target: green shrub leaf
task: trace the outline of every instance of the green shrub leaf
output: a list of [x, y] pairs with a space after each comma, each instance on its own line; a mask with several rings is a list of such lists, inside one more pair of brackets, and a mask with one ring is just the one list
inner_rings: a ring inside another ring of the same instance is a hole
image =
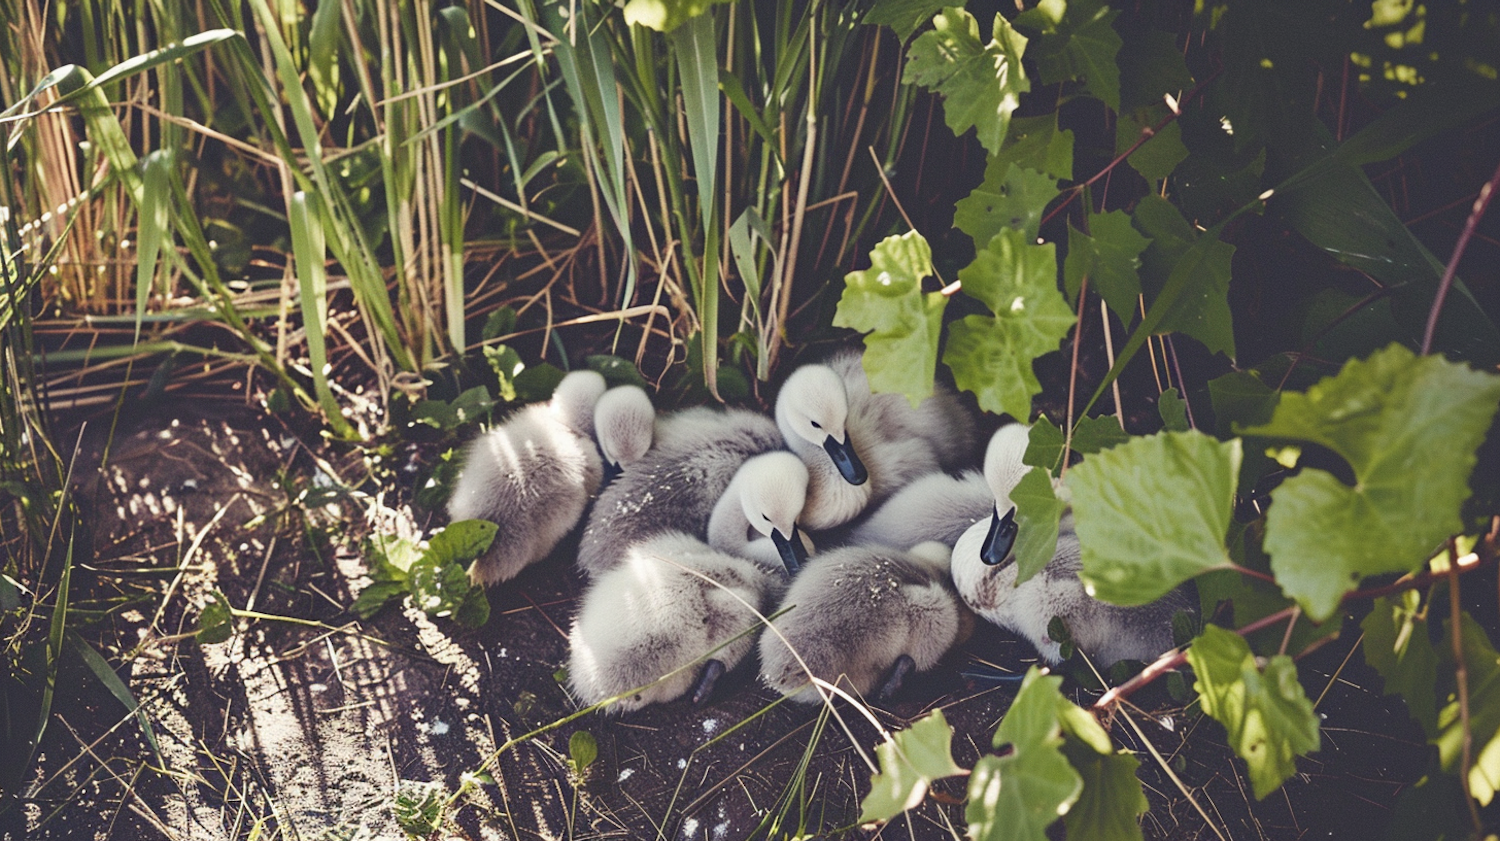
[[963, 769], [956, 765], [951, 756], [952, 731], [940, 709], [912, 724], [909, 729], [894, 733], [891, 739], [877, 746], [876, 751], [881, 771], [872, 777], [870, 793], [863, 800], [860, 822], [884, 821], [918, 805], [923, 799], [932, 781], [961, 773]]
[[984, 182], [965, 198], [955, 204], [954, 226], [971, 236], [977, 249], [984, 247], [1001, 230], [1012, 229], [1025, 233], [1028, 240], [1035, 240], [1045, 207], [1059, 194], [1054, 177], [1018, 164], [1007, 162], [995, 155], [987, 166]]
[[1209, 625], [1185, 653], [1197, 677], [1195, 685], [1205, 712], [1226, 727], [1230, 744], [1247, 765], [1256, 797], [1261, 799], [1278, 788], [1285, 779], [1295, 773], [1295, 756], [1319, 749], [1318, 717], [1298, 680], [1293, 660], [1284, 654], [1271, 657], [1261, 671], [1247, 643], [1235, 633]]
[[1082, 547], [1083, 580], [1096, 597], [1119, 605], [1139, 605], [1158, 599], [1183, 581], [1201, 573], [1230, 565], [1225, 543], [1241, 456], [1240, 441], [1221, 442], [1197, 432], [1170, 432], [1138, 438], [1088, 458], [1068, 473], [1077, 531]]
[[871, 7], [861, 22], [865, 24], [889, 26], [904, 43], [916, 30], [931, 20], [935, 14], [946, 6], [951, 5], [951, 0], [878, 0]]
[[1066, 837], [1099, 841], [1134, 841], [1143, 837], [1137, 818], [1148, 810], [1148, 804], [1136, 773], [1139, 762], [1129, 754], [1101, 753], [1069, 739], [1062, 747], [1062, 752], [1083, 781], [1083, 789], [1077, 801], [1065, 816]]
[[989, 178], [989, 167], [1003, 169], [1003, 165], [1009, 163], [1047, 174], [1056, 179], [1072, 179], [1074, 139], [1073, 131], [1058, 128], [1057, 115], [1053, 113], [1034, 117], [1015, 117], [1011, 120], [1007, 140], [1000, 152], [989, 156], [986, 177]]
[[1010, 495], [1015, 506], [1018, 531], [1014, 550], [1017, 564], [1017, 585], [1031, 578], [1051, 561], [1056, 552], [1060, 520], [1067, 506], [1054, 493], [1049, 473], [1045, 469], [1033, 468], [1025, 474]]
[[902, 81], [907, 84], [917, 84], [943, 96], [946, 123], [959, 136], [971, 127], [976, 128], [980, 142], [991, 153], [998, 152], [1005, 137], [1012, 112], [1018, 107], [1020, 94], [1031, 90], [1020, 61], [1028, 40], [1009, 25], [1003, 16], [997, 14], [994, 19], [992, 39], [987, 45], [980, 42], [977, 20], [962, 8], [944, 8], [933, 20], [933, 29], [917, 37], [909, 49]]
[[969, 784], [969, 802], [966, 812], [970, 838], [977, 840], [1040, 841], [1046, 838], [1046, 829], [1078, 799], [1084, 782], [1059, 749], [1063, 741], [1059, 712], [1065, 701], [1058, 689], [1062, 678], [1044, 675], [1033, 666], [1024, 679], [1023, 685], [997, 730], [994, 741], [996, 747], [1009, 744], [1012, 752], [1003, 756], [985, 756], [976, 763]]
[[1385, 694], [1402, 696], [1411, 715], [1431, 738], [1436, 735], [1437, 718], [1436, 677], [1437, 656], [1430, 641], [1425, 615], [1419, 610], [1421, 599], [1417, 591], [1409, 590], [1394, 597], [1377, 599], [1370, 613], [1360, 625], [1364, 633], [1363, 650], [1367, 663], [1377, 670], [1384, 680]]
[[1170, 203], [1156, 196], [1148, 196], [1139, 203], [1132, 217], [1134, 226], [1153, 241], [1142, 255], [1141, 279], [1150, 305], [1155, 298], [1176, 283], [1183, 284], [1182, 291], [1154, 327], [1154, 333], [1181, 332], [1199, 340], [1211, 351], [1235, 356], [1233, 321], [1227, 298], [1234, 247], [1208, 235], [1200, 236]]
[[[1029, 437], [1029, 445], [1023, 457], [1023, 464], [1049, 469], [1055, 475], [1060, 472], [1062, 455], [1065, 444], [1065, 433], [1044, 416], [1040, 416], [1033, 425]], [[1118, 420], [1110, 415], [1080, 419], [1075, 426], [1071, 443], [1072, 451], [1085, 455], [1098, 452], [1128, 441], [1130, 437], [1121, 427]]]
[[833, 324], [865, 332], [863, 363], [872, 391], [903, 393], [914, 405], [931, 394], [935, 374], [938, 340], [947, 299], [939, 293], [922, 293], [921, 281], [932, 272], [930, 247], [922, 236], [914, 231], [882, 240], [871, 253], [871, 268], [847, 274]]
[[1111, 9], [1101, 0], [1043, 0], [1038, 6], [1017, 16], [1015, 24], [1039, 31], [1033, 51], [1041, 81], [1048, 84], [1081, 79], [1087, 92], [1118, 112], [1120, 108], [1120, 72], [1115, 60], [1123, 42], [1111, 24], [1120, 13]]
[[1122, 154], [1136, 144], [1145, 131], [1155, 132], [1128, 156], [1127, 163], [1151, 183], [1167, 178], [1190, 153], [1183, 142], [1181, 126], [1175, 120], [1155, 128], [1169, 113], [1165, 104], [1158, 104], [1119, 116], [1116, 125], [1116, 154]]
[[1273, 491], [1265, 542], [1277, 577], [1287, 594], [1298, 600], [1313, 620], [1326, 619], [1337, 609], [1342, 595], [1367, 575], [1415, 570], [1446, 537], [1463, 529], [1459, 509], [1470, 493], [1468, 479], [1476, 461], [1476, 451], [1500, 403], [1500, 378], [1435, 356], [1419, 358], [1401, 345], [1393, 345], [1362, 360], [1351, 361], [1336, 375], [1318, 382], [1305, 393], [1284, 393], [1269, 424], [1241, 430], [1244, 434], [1308, 441], [1328, 447], [1348, 461], [1357, 481], [1352, 488], [1325, 471], [1307, 468]]
[[1175, 34], [1158, 30], [1147, 30], [1130, 33], [1116, 59], [1120, 72], [1121, 97], [1119, 111], [1132, 112], [1144, 107], [1162, 102], [1165, 94], [1179, 95], [1191, 87], [1194, 81], [1184, 59]]
[[1190, 426], [1186, 410], [1186, 404], [1175, 387], [1166, 390], [1159, 396], [1158, 407], [1159, 413], [1163, 421], [1164, 427], [1167, 431], [1184, 432], [1189, 430]]
[[1070, 299], [1076, 302], [1084, 277], [1088, 277], [1092, 288], [1127, 326], [1133, 318], [1141, 290], [1139, 271], [1141, 264], [1140, 256], [1151, 243], [1131, 225], [1131, 217], [1123, 211], [1111, 211], [1101, 214], [1088, 214], [1089, 235], [1069, 227], [1068, 253], [1064, 263], [1064, 283]]
[[587, 731], [581, 730], [573, 733], [569, 740], [569, 752], [570, 758], [577, 772], [581, 773], [586, 769], [597, 759], [598, 753], [597, 740]]
[[495, 538], [498, 528], [495, 523], [484, 520], [465, 520], [452, 523], [430, 539], [425, 555], [437, 563], [468, 563], [487, 550]]
[[229, 599], [225, 598], [223, 593], [216, 590], [209, 596], [214, 600], [203, 606], [203, 611], [198, 614], [198, 629], [194, 634], [199, 643], [206, 645], [223, 642], [234, 635], [234, 609], [229, 606]]
[[1055, 245], [1034, 245], [1022, 231], [1001, 230], [959, 275], [966, 293], [986, 303], [995, 315], [993, 319], [972, 314], [951, 327], [944, 360], [953, 371], [958, 387], [975, 393], [982, 409], [1019, 418], [1030, 417], [1031, 398], [1041, 390], [1031, 366], [1034, 359], [1055, 349], [1074, 321], [1073, 315], [1056, 286]]
[[[1461, 706], [1456, 694], [1451, 696], [1439, 713], [1438, 720], [1439, 733], [1436, 739], [1443, 769], [1454, 774], [1460, 774], [1466, 729], [1471, 738], [1471, 765], [1466, 783], [1469, 794], [1483, 806], [1489, 806], [1500, 786], [1500, 658], [1485, 631], [1465, 612], [1461, 619], [1460, 639], [1467, 676], [1469, 722], [1463, 722]], [[1455, 633], [1450, 625], [1448, 634]]]

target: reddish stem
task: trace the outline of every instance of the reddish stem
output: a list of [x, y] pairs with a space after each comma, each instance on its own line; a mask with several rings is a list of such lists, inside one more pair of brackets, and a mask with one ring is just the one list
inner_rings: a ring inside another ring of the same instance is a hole
[[1429, 313], [1422, 346], [1422, 355], [1430, 353], [1438, 320], [1446, 298], [1455, 277], [1457, 267], [1478, 224], [1485, 212], [1492, 196], [1500, 187], [1500, 165], [1497, 165], [1494, 175], [1480, 190], [1446, 267]]

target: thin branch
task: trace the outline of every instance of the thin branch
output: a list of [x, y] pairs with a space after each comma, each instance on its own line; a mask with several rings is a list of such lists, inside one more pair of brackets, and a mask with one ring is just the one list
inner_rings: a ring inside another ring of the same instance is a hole
[[1500, 188], [1500, 166], [1498, 164], [1492, 177], [1480, 190], [1446, 267], [1429, 313], [1422, 348], [1422, 355], [1430, 354], [1438, 319], [1454, 279], [1458, 265], [1467, 246], [1495, 191]]

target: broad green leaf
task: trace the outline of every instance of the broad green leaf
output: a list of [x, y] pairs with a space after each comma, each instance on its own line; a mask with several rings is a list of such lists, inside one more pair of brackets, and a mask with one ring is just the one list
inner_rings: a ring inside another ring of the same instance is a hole
[[498, 529], [497, 524], [483, 520], [464, 520], [452, 523], [430, 539], [425, 555], [439, 563], [468, 563], [487, 550], [494, 539]]
[[1057, 269], [1054, 244], [1034, 245], [1024, 233], [1010, 228], [998, 233], [959, 275], [965, 293], [984, 302], [996, 314], [993, 319], [971, 314], [951, 327], [944, 359], [953, 371], [958, 387], [975, 393], [982, 409], [1019, 418], [1030, 417], [1031, 398], [1041, 390], [1032, 368], [1033, 359], [1056, 350], [1075, 318], [1056, 286]]
[[980, 42], [978, 23], [972, 15], [960, 8], [944, 8], [933, 20], [933, 29], [917, 37], [908, 50], [902, 83], [919, 85], [943, 96], [945, 118], [949, 128], [959, 135], [974, 127], [983, 146], [991, 153], [999, 151], [1006, 136], [1011, 115], [1019, 105], [1019, 96], [1031, 89], [1020, 62], [1027, 42], [1000, 14], [995, 16], [991, 40], [987, 45]]
[[[1071, 445], [1072, 451], [1086, 455], [1104, 450], [1130, 440], [1130, 436], [1121, 427], [1117, 418], [1110, 416], [1082, 417], [1074, 427]], [[1028, 447], [1023, 457], [1023, 463], [1049, 470], [1055, 475], [1060, 473], [1062, 454], [1066, 442], [1064, 432], [1044, 416], [1040, 416], [1031, 428]]]
[[1151, 243], [1132, 226], [1130, 215], [1122, 211], [1110, 211], [1105, 213], [1088, 215], [1089, 235], [1069, 227], [1069, 245], [1064, 267], [1065, 286], [1070, 300], [1076, 301], [1085, 275], [1090, 281], [1090, 288], [1102, 297], [1125, 325], [1131, 324], [1141, 290], [1139, 272], [1142, 254]]
[[1083, 781], [1083, 788], [1078, 800], [1064, 817], [1068, 837], [1093, 841], [1134, 841], [1143, 837], [1138, 818], [1150, 808], [1135, 772], [1140, 763], [1128, 753], [1100, 753], [1088, 747], [1070, 740], [1063, 745], [1062, 752]]
[[1084, 81], [1084, 89], [1115, 111], [1120, 110], [1120, 71], [1116, 64], [1116, 56], [1123, 42], [1111, 25], [1120, 12], [1111, 9], [1101, 0], [1044, 0], [1036, 7], [1017, 16], [1015, 25], [1040, 31], [1033, 49], [1041, 81], [1047, 84], [1080, 79]]
[[397, 791], [392, 806], [397, 824], [410, 839], [427, 838], [437, 833], [443, 825], [447, 794], [441, 781], [422, 782], [402, 779], [398, 784]]
[[1026, 581], [1048, 564], [1056, 553], [1060, 520], [1067, 505], [1057, 498], [1053, 490], [1050, 475], [1046, 469], [1034, 468], [1026, 473], [1010, 494], [1011, 502], [1016, 506], [1017, 536], [1014, 550], [1017, 566], [1016, 586]]
[[1181, 127], [1183, 143], [1191, 154], [1174, 170], [1172, 184], [1184, 214], [1199, 225], [1207, 226], [1254, 201], [1266, 189], [1262, 182], [1266, 160], [1265, 148], [1256, 149], [1253, 154], [1247, 151], [1236, 151], [1233, 140], [1214, 110], [1190, 108], [1178, 118], [1177, 125]]
[[1265, 423], [1269, 421], [1279, 400], [1279, 393], [1264, 383], [1253, 372], [1232, 372], [1209, 381], [1208, 387], [1216, 419], [1216, 432], [1221, 437], [1229, 437], [1236, 425], [1243, 427]]
[[955, 205], [954, 226], [971, 236], [977, 248], [981, 248], [1002, 230], [1011, 229], [1023, 232], [1031, 241], [1036, 238], [1043, 213], [1048, 204], [1059, 194], [1054, 177], [992, 156], [983, 184]]
[[1168, 177], [1190, 153], [1181, 138], [1181, 128], [1176, 121], [1169, 122], [1159, 128], [1154, 127], [1168, 115], [1166, 105], [1159, 105], [1120, 115], [1116, 125], [1116, 154], [1122, 154], [1139, 141], [1144, 131], [1151, 130], [1155, 132], [1129, 155], [1126, 162], [1149, 182], [1155, 182]]
[[463, 566], [456, 563], [441, 564], [429, 554], [425, 554], [411, 568], [410, 589], [415, 604], [430, 615], [441, 618], [453, 616], [462, 608], [474, 588]]
[[1081, 793], [1082, 780], [1059, 749], [1063, 742], [1059, 715], [1060, 703], [1066, 703], [1059, 692], [1060, 676], [1044, 676], [1035, 666], [1027, 673], [1021, 689], [995, 733], [994, 745], [1011, 745], [1011, 753], [1004, 756], [985, 756], [976, 763], [969, 784], [969, 802], [966, 812], [970, 837], [976, 841], [1007, 839], [1043, 841], [1047, 828], [1070, 809]]
[[1419, 591], [1409, 590], [1394, 597], [1377, 599], [1370, 613], [1360, 625], [1365, 635], [1362, 647], [1367, 663], [1378, 671], [1384, 680], [1385, 694], [1402, 696], [1410, 713], [1430, 737], [1435, 737], [1437, 722], [1436, 676], [1437, 656], [1429, 639], [1426, 618], [1419, 613], [1421, 598]]
[[986, 171], [987, 179], [991, 169], [1002, 170], [1007, 163], [1044, 173], [1056, 179], [1072, 179], [1074, 138], [1072, 130], [1058, 129], [1056, 113], [1032, 117], [1014, 117], [1011, 121], [1008, 135], [1004, 145], [998, 153], [990, 155]]
[[633, 362], [618, 356], [607, 354], [596, 354], [585, 357], [584, 363], [586, 367], [601, 374], [610, 388], [623, 385], [634, 385], [644, 389], [648, 387], [647, 382]]
[[1473, 828], [1469, 814], [1465, 808], [1466, 796], [1455, 775], [1431, 772], [1403, 791], [1395, 803], [1383, 837], [1387, 841], [1450, 841], [1468, 837]]
[[1319, 749], [1318, 718], [1297, 677], [1296, 666], [1288, 655], [1270, 657], [1262, 672], [1246, 642], [1234, 632], [1209, 625], [1185, 653], [1196, 674], [1195, 690], [1199, 693], [1204, 711], [1225, 726], [1231, 747], [1247, 764], [1256, 798], [1263, 799], [1296, 771], [1295, 756]]
[[872, 391], [903, 393], [914, 405], [931, 394], [936, 368], [936, 355], [946, 298], [939, 293], [922, 293], [921, 280], [932, 273], [931, 250], [923, 237], [914, 231], [884, 239], [871, 251], [871, 268], [847, 274], [833, 324], [865, 332], [863, 363]]
[[1147, 196], [1139, 202], [1132, 217], [1134, 226], [1152, 241], [1141, 257], [1141, 281], [1149, 306], [1173, 288], [1182, 290], [1151, 329], [1153, 333], [1182, 332], [1197, 339], [1211, 350], [1233, 356], [1235, 352], [1232, 317], [1227, 298], [1233, 247], [1209, 234], [1199, 235], [1170, 202], [1155, 196]]
[[861, 22], [865, 24], [889, 26], [903, 42], [907, 41], [916, 30], [934, 18], [932, 17], [945, 7], [951, 4], [950, 0], [878, 0], [871, 7]]
[[1089, 458], [1069, 472], [1066, 482], [1071, 491], [1076, 529], [1082, 548], [1082, 578], [1092, 595], [1116, 605], [1140, 605], [1161, 597], [1178, 584], [1205, 571], [1230, 566], [1225, 543], [1241, 456], [1240, 441], [1220, 442], [1198, 432], [1169, 432], [1135, 439]]
[[1158, 30], [1143, 30], [1127, 33], [1117, 60], [1120, 73], [1120, 86], [1121, 94], [1119, 112], [1132, 112], [1164, 101], [1164, 95], [1179, 96], [1193, 86], [1193, 79], [1184, 59], [1175, 34]]
[[881, 771], [872, 776], [870, 793], [863, 800], [860, 822], [885, 821], [920, 804], [933, 780], [959, 774], [964, 771], [953, 761], [951, 753], [952, 731], [940, 709], [912, 724], [910, 728], [894, 733], [891, 739], [875, 747]]
[[[1489, 806], [1500, 786], [1500, 658], [1483, 628], [1465, 611], [1461, 616], [1460, 640], [1467, 677], [1470, 715], [1468, 725], [1471, 738], [1471, 765], [1466, 783], [1469, 794], [1482, 806]], [[1458, 775], [1461, 769], [1464, 729], [1460, 702], [1455, 694], [1450, 696], [1438, 715], [1439, 733], [1435, 739], [1443, 769]], [[1444, 648], [1451, 651], [1447, 644], [1454, 632], [1450, 624]], [[1446, 659], [1451, 663], [1451, 653]]]
[[729, 0], [628, 0], [624, 6], [624, 17], [627, 24], [640, 25], [661, 32], [671, 32], [686, 21], [704, 14], [713, 6]]
[[1323, 379], [1304, 393], [1284, 392], [1270, 423], [1242, 430], [1244, 434], [1314, 442], [1330, 448], [1348, 462], [1357, 480], [1352, 488], [1325, 471], [1306, 468], [1273, 491], [1265, 542], [1279, 583], [1317, 621], [1333, 615], [1343, 594], [1368, 575], [1415, 570], [1444, 539], [1462, 529], [1459, 508], [1470, 494], [1468, 478], [1476, 462], [1476, 453], [1500, 403], [1500, 377], [1434, 356], [1418, 358], [1403, 346], [1393, 345], [1362, 360], [1351, 361], [1335, 376]]
[[1178, 390], [1174, 387], [1168, 389], [1159, 396], [1158, 409], [1166, 430], [1176, 432], [1187, 432], [1190, 427], [1187, 415], [1185, 400], [1178, 394]]
[[363, 619], [368, 619], [385, 606], [389, 601], [403, 597], [409, 592], [409, 585], [404, 581], [375, 581], [361, 590], [350, 608], [353, 613]]
[[569, 740], [569, 754], [575, 768], [580, 773], [586, 769], [597, 759], [598, 753], [597, 741], [589, 731], [580, 730], [573, 733]]
[[224, 642], [233, 635], [233, 612], [223, 592], [216, 590], [211, 593], [211, 601], [201, 609], [195, 637], [200, 644], [214, 644]]
[[[1241, 627], [1292, 607], [1296, 603], [1284, 595], [1276, 584], [1232, 569], [1210, 571], [1195, 579], [1203, 616], [1216, 616], [1225, 627]], [[1295, 655], [1319, 640], [1339, 634], [1344, 623], [1336, 619], [1317, 624], [1302, 614], [1296, 620], [1288, 637], [1284, 621], [1245, 636], [1246, 640], [1257, 653], [1266, 654], [1286, 652]], [[1228, 544], [1231, 558], [1240, 566], [1270, 574], [1270, 561], [1260, 545], [1261, 523], [1243, 525], [1236, 522], [1231, 524]]]

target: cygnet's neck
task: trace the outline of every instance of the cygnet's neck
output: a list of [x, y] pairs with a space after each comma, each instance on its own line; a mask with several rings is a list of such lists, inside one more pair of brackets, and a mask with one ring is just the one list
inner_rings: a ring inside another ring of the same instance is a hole
[[872, 483], [868, 481], [859, 485], [852, 485], [845, 479], [824, 450], [818, 448], [811, 451], [798, 451], [809, 471], [807, 499], [799, 520], [805, 528], [816, 530], [832, 528], [850, 521], [866, 508], [871, 498]]

